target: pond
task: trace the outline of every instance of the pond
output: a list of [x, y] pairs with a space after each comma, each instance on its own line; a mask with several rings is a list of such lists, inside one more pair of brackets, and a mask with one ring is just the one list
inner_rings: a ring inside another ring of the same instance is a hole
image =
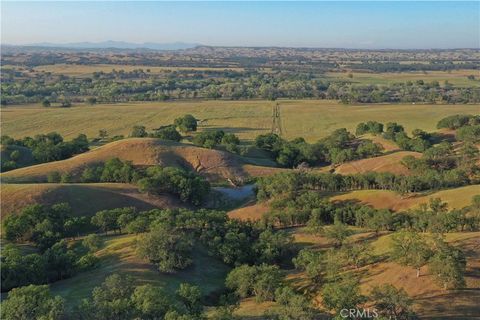
[[254, 196], [254, 189], [255, 185], [253, 184], [250, 184], [239, 187], [214, 187], [213, 189], [220, 192], [226, 196], [232, 199], [238, 200], [243, 199]]

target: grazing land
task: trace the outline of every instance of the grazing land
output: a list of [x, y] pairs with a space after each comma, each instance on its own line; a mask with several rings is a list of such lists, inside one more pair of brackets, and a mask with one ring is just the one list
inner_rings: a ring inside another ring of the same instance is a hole
[[[105, 129], [111, 135], [128, 135], [132, 127], [139, 124], [151, 129], [171, 123], [176, 118], [184, 114], [192, 114], [202, 121], [199, 127], [202, 130], [222, 130], [236, 134], [243, 140], [251, 141], [258, 135], [271, 131], [271, 115], [274, 102], [266, 101], [187, 101], [183, 102], [159, 102], [137, 103], [101, 104], [91, 106], [79, 105], [68, 108], [45, 108], [37, 105], [2, 107], [2, 133], [17, 138], [55, 131], [69, 139], [83, 132], [89, 137], [95, 137], [100, 129]], [[339, 128], [346, 128], [350, 131], [354, 131], [357, 123], [371, 120], [385, 123], [393, 121], [404, 125], [407, 132], [417, 128], [428, 131], [434, 131], [438, 121], [447, 116], [457, 114], [473, 114], [478, 113], [480, 105], [429, 105], [395, 104], [365, 105], [342, 105], [335, 101], [301, 100], [281, 100], [280, 104], [285, 138], [290, 139], [301, 137], [312, 143]]]
[[224, 278], [228, 272], [229, 268], [219, 261], [209, 257], [207, 252], [201, 248], [196, 248], [194, 258], [195, 263], [193, 267], [173, 275], [159, 275], [158, 271], [150, 264], [138, 258], [135, 252], [135, 242], [137, 237], [133, 235], [127, 235], [125, 236], [111, 236], [106, 238], [102, 247], [96, 254], [100, 259], [98, 268], [78, 275], [69, 279], [60, 281], [52, 285], [52, 291], [66, 298], [72, 308], [76, 306], [77, 302], [88, 297], [91, 292], [91, 288], [104, 281], [104, 279], [113, 273], [122, 273], [130, 275], [134, 278], [136, 285], [149, 284], [161, 287], [169, 291], [174, 291], [182, 283], [186, 282], [194, 284], [200, 287], [204, 295], [208, 295], [213, 293], [218, 290], [222, 290]]
[[[1, 165], [2, 307], [10, 313], [34, 308], [38, 297], [54, 320], [83, 317], [95, 320], [114, 319], [306, 320], [339, 318], [340, 310], [374, 308], [386, 319], [472, 319], [480, 313], [480, 183], [480, 85], [478, 71], [480, 50], [358, 50], [287, 48], [198, 47], [175, 51], [135, 50], [70, 50], [8, 46], [2, 49]], [[32, 301], [28, 308], [17, 301]]]

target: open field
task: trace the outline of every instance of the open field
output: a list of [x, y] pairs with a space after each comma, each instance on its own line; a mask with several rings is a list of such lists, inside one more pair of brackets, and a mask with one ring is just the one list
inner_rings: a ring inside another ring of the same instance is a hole
[[50, 72], [54, 74], [62, 74], [68, 76], [83, 77], [90, 76], [95, 72], [101, 72], [108, 73], [113, 71], [111, 70], [130, 72], [134, 70], [142, 69], [146, 72], [147, 69], [153, 74], [165, 73], [166, 71], [185, 70], [197, 70], [202, 71], [217, 70], [221, 71], [226, 70], [234, 70], [241, 71], [245, 69], [236, 67], [228, 68], [202, 67], [170, 67], [148, 66], [137, 65], [105, 64], [77, 65], [79, 64], [56, 64], [52, 65], [44, 65], [33, 68], [36, 71]]
[[[271, 110], [273, 102], [262, 100], [256, 101], [199, 101], [102, 104], [92, 106], [78, 105], [71, 108], [44, 108], [39, 105], [11, 106], [1, 109], [2, 125], [2, 133], [17, 138], [55, 131], [70, 139], [81, 133], [85, 133], [90, 138], [98, 136], [99, 129], [106, 129], [110, 136], [121, 134], [128, 135], [134, 125], [144, 125], [148, 130], [172, 123], [176, 117], [188, 113], [204, 121], [200, 125], [200, 130], [220, 129], [237, 134], [241, 139], [252, 140], [258, 135], [269, 132], [271, 128]], [[336, 129], [344, 127], [353, 132], [359, 122], [371, 120], [382, 122], [394, 121], [404, 125], [408, 132], [416, 128], [428, 131], [434, 130], [438, 121], [447, 116], [460, 113], [475, 114], [479, 112], [480, 105], [414, 105], [408, 104], [342, 105], [335, 101], [301, 100], [280, 100], [284, 135], [288, 139], [303, 137], [308, 141], [312, 142], [327, 135]]]
[[2, 200], [1, 204], [2, 220], [9, 215], [13, 213], [17, 213], [26, 206], [39, 203], [41, 204], [50, 205], [61, 202], [68, 202], [72, 208], [74, 214], [90, 216], [101, 210], [132, 206], [140, 210], [146, 210], [156, 208], [166, 208], [179, 207], [183, 206], [179, 200], [169, 195], [155, 196], [144, 194], [139, 192], [136, 186], [118, 183], [100, 183], [78, 184], [42, 183], [40, 184], [2, 184], [0, 187]]
[[[478, 70], [464, 69], [466, 70], [438, 71], [416, 72], [384, 72], [380, 73], [366, 72], [330, 72], [326, 73], [325, 78], [331, 80], [344, 80], [360, 84], [368, 84], [387, 85], [400, 82], [422, 80], [426, 82], [437, 81], [442, 85], [447, 81], [452, 85], [462, 87], [480, 87], [480, 81], [476, 80], [470, 80], [466, 77], [473, 74], [477, 79], [480, 75]], [[75, 77], [91, 77], [94, 72], [101, 72], [108, 73], [113, 71], [111, 70], [130, 72], [137, 69], [150, 70], [149, 74], [159, 74], [171, 71], [185, 70], [206, 71], [221, 71], [225, 70], [244, 71], [243, 67], [190, 67], [186, 66], [182, 67], [162, 66], [129, 65], [119, 64], [68, 64], [60, 63], [58, 64], [37, 66], [32, 69], [38, 72], [49, 72], [53, 74], [60, 74]], [[12, 66], [3, 66], [6, 68], [19, 68]], [[351, 79], [349, 73], [353, 76]]]
[[[415, 72], [392, 72], [378, 73], [356, 72], [331, 72], [327, 73], [327, 77], [331, 79], [350, 81], [353, 83], [364, 84], [389, 85], [395, 83], [410, 81], [414, 82], [418, 80], [422, 80], [426, 82], [437, 81], [443, 86], [446, 80], [452, 85], [463, 87], [480, 87], [480, 82], [478, 78], [480, 74], [479, 70], [470, 70], [465, 70], [439, 71]], [[474, 80], [470, 80], [466, 77], [473, 75], [478, 79]], [[350, 73], [354, 77], [348, 78]]]
[[137, 285], [148, 284], [164, 287], [169, 293], [173, 293], [181, 283], [188, 282], [199, 286], [205, 295], [207, 295], [215, 291], [223, 288], [224, 283], [224, 279], [228, 271], [228, 267], [219, 261], [210, 257], [201, 247], [193, 251], [193, 256], [194, 264], [189, 268], [171, 275], [163, 274], [158, 272], [153, 265], [137, 257], [135, 250], [136, 235], [126, 235], [124, 236], [117, 236], [107, 237], [102, 249], [96, 253], [100, 260], [100, 264], [97, 268], [84, 272], [80, 273], [69, 279], [59, 281], [51, 285], [52, 292], [65, 298], [69, 306], [77, 305], [81, 299], [87, 298], [94, 287], [100, 285], [106, 277], [114, 273], [128, 274], [134, 277]]

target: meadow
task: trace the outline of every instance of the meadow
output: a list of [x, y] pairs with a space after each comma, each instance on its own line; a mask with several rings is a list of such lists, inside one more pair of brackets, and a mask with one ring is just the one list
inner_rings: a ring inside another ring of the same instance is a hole
[[60, 74], [68, 76], [79, 77], [90, 76], [95, 72], [101, 72], [108, 73], [114, 70], [118, 71], [122, 70], [126, 72], [130, 72], [134, 70], [142, 69], [145, 71], [150, 70], [149, 74], [159, 74], [171, 71], [185, 70], [208, 71], [216, 70], [218, 71], [222, 71], [226, 69], [230, 70], [241, 71], [245, 69], [237, 67], [226, 68], [204, 67], [184, 67], [152, 66], [139, 65], [105, 64], [86, 65], [68, 64], [55, 64], [53, 65], [44, 65], [33, 68], [36, 71], [45, 72], [49, 72], [53, 74]]
[[92, 270], [81, 273], [69, 279], [59, 281], [51, 285], [52, 292], [65, 298], [69, 303], [70, 308], [74, 306], [82, 299], [88, 298], [93, 287], [98, 286], [105, 278], [113, 273], [120, 273], [127, 274], [133, 277], [137, 285], [150, 284], [161, 287], [170, 292], [177, 290], [180, 284], [186, 282], [197, 285], [201, 288], [203, 294], [208, 295], [224, 287], [224, 278], [228, 272], [229, 268], [221, 262], [208, 256], [207, 252], [202, 248], [197, 248], [194, 252], [193, 258], [194, 264], [189, 268], [171, 275], [159, 273], [153, 265], [137, 257], [135, 249], [135, 243], [138, 237], [134, 235], [126, 235], [122, 236], [114, 236], [106, 237], [102, 249], [96, 253], [100, 260], [99, 266]]
[[[352, 83], [368, 85], [389, 85], [396, 83], [410, 81], [414, 82], [418, 80], [422, 80], [426, 82], [438, 81], [440, 84], [444, 84], [446, 80], [452, 85], [460, 87], [480, 87], [480, 81], [478, 80], [479, 74], [478, 70], [464, 69], [466, 70], [453, 70], [449, 72], [441, 71], [409, 72], [390, 72], [378, 73], [356, 72], [330, 72], [326, 74], [327, 79], [338, 80], [351, 81]], [[467, 78], [471, 75], [474, 75], [476, 79], [471, 80]]]
[[[128, 135], [134, 125], [143, 125], [149, 130], [172, 123], [175, 118], [190, 113], [200, 120], [200, 130], [219, 129], [234, 133], [244, 140], [253, 140], [257, 135], [267, 133], [271, 130], [272, 105], [276, 102], [262, 100], [240, 101], [220, 101], [192, 101], [100, 104], [91, 106], [78, 104], [70, 108], [46, 108], [39, 105], [9, 106], [1, 109], [0, 113], [2, 120], [2, 134], [17, 138], [55, 131], [70, 139], [83, 132], [90, 138], [97, 137], [99, 129], [105, 129], [110, 136], [119, 135]], [[402, 124], [408, 132], [417, 128], [429, 131], [435, 130], [436, 123], [442, 118], [455, 114], [475, 114], [479, 112], [480, 105], [438, 105], [386, 104], [364, 105], [341, 105], [337, 101], [321, 100], [279, 100], [284, 137], [288, 139], [303, 137], [309, 142], [313, 142], [327, 135], [336, 129], [344, 127], [353, 132], [359, 122], [372, 120], [385, 123], [392, 121]]]

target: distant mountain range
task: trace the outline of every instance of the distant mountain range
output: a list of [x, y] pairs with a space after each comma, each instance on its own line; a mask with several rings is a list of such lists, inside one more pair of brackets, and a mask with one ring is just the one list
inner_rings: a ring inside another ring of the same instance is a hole
[[39, 47], [60, 48], [83, 49], [112, 49], [110, 48], [119, 49], [139, 49], [162, 50], [177, 50], [193, 48], [198, 46], [201, 44], [191, 43], [178, 42], [168, 43], [154, 43], [150, 42], [142, 43], [133, 43], [121, 41], [113, 41], [109, 41], [97, 42], [86, 42], [64, 43], [52, 43], [46, 42], [21, 45], [23, 47]]

